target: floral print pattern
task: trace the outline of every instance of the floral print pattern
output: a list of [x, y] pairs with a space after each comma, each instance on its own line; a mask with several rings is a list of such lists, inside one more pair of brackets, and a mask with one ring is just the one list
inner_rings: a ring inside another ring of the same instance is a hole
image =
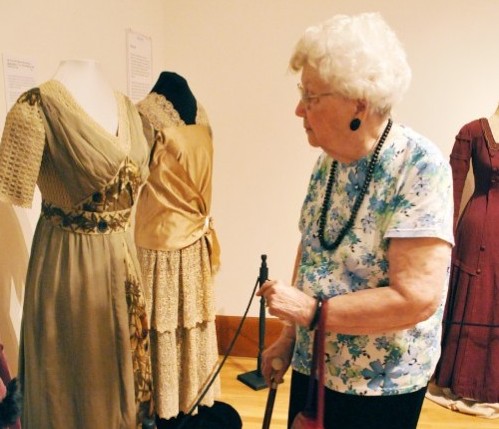
[[[450, 167], [433, 144], [409, 128], [394, 124], [381, 152], [370, 187], [360, 208], [355, 224], [335, 251], [322, 250], [318, 237], [319, 218], [332, 159], [325, 154], [321, 154], [313, 170], [301, 213], [299, 227], [302, 234], [302, 254], [297, 280], [297, 287], [310, 295], [328, 298], [369, 288], [385, 287], [389, 286], [387, 252], [389, 239], [396, 237], [437, 237], [452, 244], [452, 187]], [[378, 335], [345, 335], [326, 331], [326, 387], [337, 391], [359, 395], [387, 395], [413, 392], [426, 386], [439, 358], [441, 322], [446, 293], [445, 284], [440, 306], [434, 315], [410, 329]], [[337, 177], [332, 190], [331, 205], [327, 218], [325, 233], [326, 240], [332, 241], [347, 221], [354, 201], [360, 191], [371, 155], [350, 164], [338, 163]], [[296, 371], [306, 374], [310, 373], [313, 332], [299, 326], [292, 365]]]

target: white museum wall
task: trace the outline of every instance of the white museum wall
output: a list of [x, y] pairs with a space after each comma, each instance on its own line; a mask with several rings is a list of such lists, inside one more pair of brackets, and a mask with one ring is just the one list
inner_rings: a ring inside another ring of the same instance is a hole
[[[458, 129], [470, 120], [494, 113], [499, 99], [499, 58], [497, 54], [499, 0], [355, 0], [181, 0], [112, 0], [102, 1], [48, 0], [42, 3], [34, 0], [0, 0], [0, 53], [30, 56], [36, 60], [38, 82], [50, 79], [62, 59], [95, 58], [118, 90], [126, 91], [126, 59], [125, 32], [128, 28], [152, 37], [153, 77], [163, 70], [175, 71], [187, 78], [193, 91], [208, 113], [214, 132], [215, 155], [212, 212], [222, 248], [222, 268], [216, 279], [218, 315], [243, 315], [258, 274], [261, 254], [267, 254], [270, 277], [289, 280], [298, 241], [297, 221], [312, 165], [319, 152], [309, 147], [299, 119], [294, 116], [298, 77], [287, 72], [287, 63], [293, 46], [305, 28], [334, 14], [379, 11], [396, 31], [406, 48], [413, 71], [413, 82], [406, 97], [394, 112], [395, 120], [405, 123], [433, 140], [447, 157]], [[0, 204], [0, 336], [7, 346], [17, 344], [22, 290], [32, 236], [39, 210], [39, 195], [30, 211]], [[0, 84], [0, 132], [3, 128], [5, 112], [3, 78]], [[249, 314], [258, 315], [258, 303], [255, 299]]]

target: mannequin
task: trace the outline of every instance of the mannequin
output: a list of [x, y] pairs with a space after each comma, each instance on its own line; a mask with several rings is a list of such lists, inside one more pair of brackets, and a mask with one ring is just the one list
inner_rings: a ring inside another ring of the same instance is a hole
[[151, 93], [161, 94], [163, 96], [170, 102], [178, 113], [183, 122], [187, 125], [196, 124], [197, 105], [196, 100], [186, 80], [182, 77], [175, 73], [169, 72], [162, 72], [153, 88], [152, 88]]
[[62, 60], [52, 78], [62, 83], [84, 110], [88, 114], [108, 132], [116, 135], [118, 123], [118, 117], [117, 104], [114, 91], [109, 84], [102, 71], [99, 63], [94, 60], [86, 59]]
[[[450, 156], [454, 185], [454, 227], [456, 244], [453, 250], [449, 289], [444, 316], [441, 358], [436, 370], [435, 379], [436, 387], [429, 389], [428, 398], [452, 409], [492, 418], [499, 417], [499, 329], [499, 226], [497, 220], [499, 215], [499, 107], [489, 119], [481, 118], [465, 124], [458, 133]], [[459, 212], [464, 187], [471, 161], [473, 165], [474, 191], [459, 218]]]
[[[148, 313], [151, 317], [151, 349], [157, 428], [164, 429], [177, 427], [191, 409], [213, 374], [218, 362], [213, 281], [219, 265], [219, 247], [210, 213], [211, 206], [213, 149], [211, 130], [204, 109], [196, 100], [185, 78], [173, 72], [162, 72], [149, 95], [137, 105], [140, 113], [150, 121], [155, 130], [156, 140], [149, 165], [150, 174], [137, 203], [135, 236], [146, 294]], [[204, 427], [229, 429], [240, 428], [242, 423], [238, 414], [230, 405], [215, 401], [221, 389], [218, 376], [201, 402], [194, 420], [185, 423], [185, 427]]]
[[112, 428], [121, 429], [145, 428], [150, 422], [152, 390], [147, 319], [145, 312], [145, 302], [136, 253], [130, 226], [131, 213], [141, 185], [147, 177], [150, 143], [146, 140], [144, 125], [135, 106], [124, 94], [113, 92], [94, 60], [71, 60], [62, 62], [52, 79], [24, 93], [8, 112], [0, 146], [0, 200], [23, 207], [31, 207], [35, 185], [39, 187], [42, 197], [41, 212], [34, 235], [25, 286], [19, 354], [19, 379], [23, 388], [22, 429]]
[[499, 143], [499, 103], [496, 110], [491, 116], [490, 116], [488, 120], [491, 130], [493, 136], [495, 141]]

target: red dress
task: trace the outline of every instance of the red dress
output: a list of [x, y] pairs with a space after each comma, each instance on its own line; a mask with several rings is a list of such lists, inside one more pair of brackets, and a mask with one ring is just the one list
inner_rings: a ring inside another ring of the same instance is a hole
[[[12, 378], [9, 369], [6, 357], [3, 350], [3, 344], [0, 343], [0, 402], [3, 400], [6, 393], [6, 385], [10, 382]], [[7, 426], [10, 429], [20, 429], [21, 427], [19, 418], [13, 425]], [[3, 427], [1, 421], [0, 423], [0, 427]]]
[[[454, 189], [454, 205], [455, 245], [453, 253], [449, 290], [444, 317], [442, 345], [442, 354], [436, 373], [436, 384], [441, 387], [449, 387], [455, 395], [481, 402], [495, 403], [499, 402], [499, 143], [495, 142], [487, 119], [480, 119], [471, 122], [462, 127], [456, 139], [450, 158], [453, 173]], [[458, 216], [464, 185], [469, 168], [470, 160], [472, 161], [475, 188], [458, 222]]]

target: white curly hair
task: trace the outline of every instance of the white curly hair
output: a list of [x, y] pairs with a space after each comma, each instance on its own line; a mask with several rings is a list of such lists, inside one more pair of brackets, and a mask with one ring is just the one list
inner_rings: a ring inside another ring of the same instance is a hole
[[289, 63], [290, 69], [297, 73], [307, 64], [316, 69], [323, 80], [330, 85], [331, 90], [349, 99], [360, 99], [368, 101], [375, 111], [383, 115], [388, 114], [396, 103], [400, 101], [408, 88], [411, 78], [411, 70], [401, 43], [394, 32], [383, 19], [379, 13], [363, 13], [355, 16], [337, 15], [318, 25], [309, 27], [295, 46]]

